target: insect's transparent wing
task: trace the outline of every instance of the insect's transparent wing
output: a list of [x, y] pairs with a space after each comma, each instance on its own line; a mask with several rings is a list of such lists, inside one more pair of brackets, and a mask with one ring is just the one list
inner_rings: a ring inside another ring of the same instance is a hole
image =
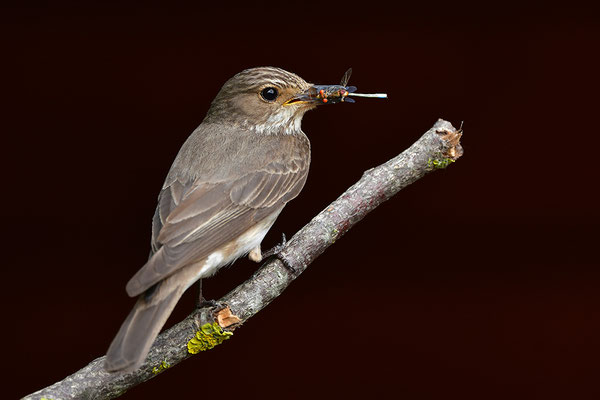
[[344, 74], [341, 81], [340, 85], [345, 87], [347, 85], [352, 73], [352, 68], [349, 68]]

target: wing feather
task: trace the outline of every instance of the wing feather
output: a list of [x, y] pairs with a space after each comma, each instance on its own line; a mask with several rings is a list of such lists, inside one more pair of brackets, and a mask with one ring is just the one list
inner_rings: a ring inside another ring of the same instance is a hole
[[287, 202], [297, 196], [304, 185], [308, 171], [308, 162], [302, 163], [292, 157], [289, 163], [271, 162], [259, 170], [254, 171], [229, 182], [209, 183], [198, 180], [186, 184], [176, 180], [161, 192], [159, 203], [153, 226], [153, 245], [154, 253], [149, 260], [131, 279], [127, 285], [127, 291], [130, 296], [138, 295], [184, 266], [204, 259], [215, 250], [231, 241], [274, 212], [278, 212]]

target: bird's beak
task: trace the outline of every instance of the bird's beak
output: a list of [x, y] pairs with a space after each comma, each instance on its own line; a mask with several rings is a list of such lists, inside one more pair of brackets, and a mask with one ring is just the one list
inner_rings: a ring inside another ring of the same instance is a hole
[[282, 104], [286, 106], [297, 104], [310, 104], [315, 106], [328, 103], [333, 104], [346, 101], [347, 102], [354, 102], [352, 99], [348, 98], [349, 91], [356, 90], [356, 88], [350, 87], [349, 88], [339, 85], [313, 85], [306, 90], [297, 94]]

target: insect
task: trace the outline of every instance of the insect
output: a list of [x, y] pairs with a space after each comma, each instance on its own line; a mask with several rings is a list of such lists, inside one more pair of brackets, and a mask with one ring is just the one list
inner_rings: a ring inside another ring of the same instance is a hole
[[330, 85], [326, 86], [322, 85], [317, 85], [314, 87], [315, 93], [314, 95], [324, 103], [328, 103], [335, 104], [341, 102], [355, 103], [354, 99], [348, 97], [348, 96], [382, 98], [387, 98], [387, 94], [383, 93], [369, 94], [354, 93], [358, 88], [354, 86], [347, 86], [352, 73], [352, 68], [349, 68], [344, 74], [339, 85]]

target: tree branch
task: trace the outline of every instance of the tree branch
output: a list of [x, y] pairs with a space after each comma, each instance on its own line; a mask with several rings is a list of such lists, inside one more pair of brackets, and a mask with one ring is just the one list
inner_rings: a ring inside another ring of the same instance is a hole
[[[285, 246], [277, 259], [268, 260], [252, 277], [219, 300], [217, 306], [197, 309], [181, 322], [159, 335], [141, 368], [129, 374], [110, 374], [103, 370], [104, 357], [97, 358], [85, 367], [61, 381], [28, 396], [23, 399], [111, 399], [119, 396], [132, 387], [149, 379], [189, 357], [194, 353], [212, 348], [228, 337], [233, 330], [266, 306], [283, 292], [288, 285], [306, 269], [308, 265], [368, 213], [402, 189], [435, 169], [444, 168], [463, 155], [460, 143], [461, 131], [457, 131], [448, 121], [440, 120], [416, 142], [401, 154], [385, 163], [364, 173], [361, 179], [299, 231]], [[280, 259], [285, 261], [286, 267]]]

